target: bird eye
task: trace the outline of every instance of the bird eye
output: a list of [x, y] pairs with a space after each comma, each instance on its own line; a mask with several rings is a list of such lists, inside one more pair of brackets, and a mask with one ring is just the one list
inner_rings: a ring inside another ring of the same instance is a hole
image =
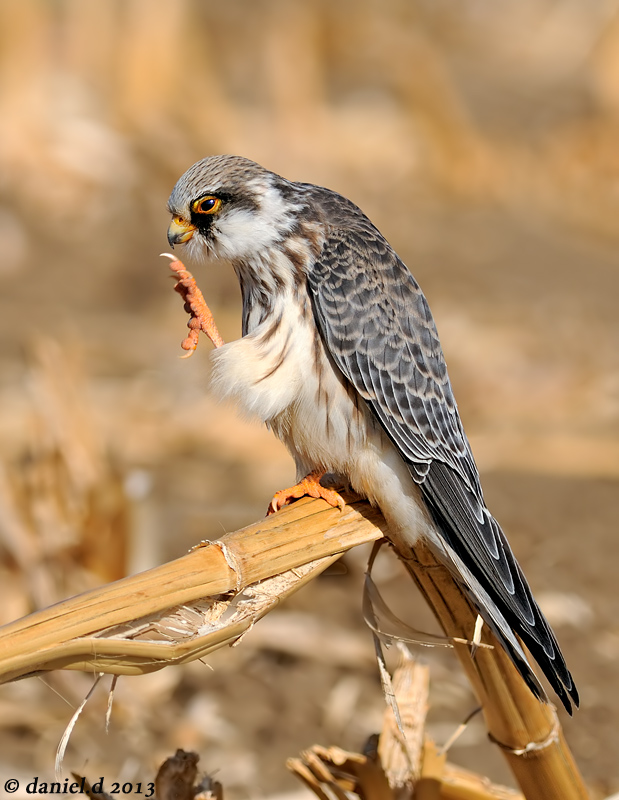
[[220, 198], [208, 195], [194, 202], [192, 206], [194, 212], [202, 214], [207, 214], [211, 215], [217, 213], [220, 209], [222, 202]]

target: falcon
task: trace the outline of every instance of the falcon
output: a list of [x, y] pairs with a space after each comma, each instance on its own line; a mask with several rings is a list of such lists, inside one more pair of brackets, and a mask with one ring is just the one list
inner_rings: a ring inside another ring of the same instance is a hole
[[172, 218], [167, 235], [171, 247], [182, 243], [191, 259], [230, 262], [238, 277], [242, 296], [242, 337], [213, 350], [213, 385], [220, 396], [234, 398], [244, 411], [262, 420], [288, 448], [296, 463], [298, 485], [274, 495], [272, 510], [303, 494], [325, 498], [331, 505], [344, 505], [340, 495], [319, 483], [324, 473], [333, 473], [380, 509], [388, 523], [389, 538], [411, 546], [421, 537], [465, 591], [483, 620], [490, 627], [535, 697], [549, 701], [523, 650], [523, 640], [569, 714], [579, 696], [554, 634], [536, 602], [502, 530], [485, 505], [477, 468], [459, 416], [438, 335], [426, 298], [410, 272], [380, 232], [356, 205], [334, 191], [307, 183], [291, 182], [243, 157], [225, 155], [205, 158], [190, 167], [173, 188], [168, 205]]

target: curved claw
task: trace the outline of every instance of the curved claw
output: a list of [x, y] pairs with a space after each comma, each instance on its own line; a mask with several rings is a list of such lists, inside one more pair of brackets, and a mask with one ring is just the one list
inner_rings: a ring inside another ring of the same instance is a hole
[[339, 493], [334, 490], [322, 486], [320, 480], [325, 473], [324, 472], [314, 471], [308, 475], [297, 484], [292, 487], [278, 491], [271, 500], [267, 512], [267, 516], [275, 513], [292, 500], [307, 496], [324, 499], [327, 503], [333, 507], [339, 507], [342, 511], [345, 506], [345, 502]]

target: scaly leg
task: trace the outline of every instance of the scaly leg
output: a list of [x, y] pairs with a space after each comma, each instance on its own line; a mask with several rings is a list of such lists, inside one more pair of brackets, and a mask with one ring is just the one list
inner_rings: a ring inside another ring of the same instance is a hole
[[182, 349], [189, 351], [183, 358], [190, 357], [197, 347], [200, 330], [209, 337], [215, 348], [221, 347], [225, 343], [217, 328], [212, 314], [205, 301], [202, 293], [198, 287], [192, 274], [186, 270], [183, 264], [172, 255], [167, 253], [162, 255], [171, 259], [170, 267], [178, 280], [174, 287], [184, 300], [184, 308], [191, 317], [187, 325], [190, 330], [189, 336], [185, 338], [181, 344]]

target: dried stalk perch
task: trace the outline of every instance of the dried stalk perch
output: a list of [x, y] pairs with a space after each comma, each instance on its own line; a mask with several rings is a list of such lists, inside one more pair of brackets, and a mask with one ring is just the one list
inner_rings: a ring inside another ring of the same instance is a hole
[[[259, 618], [356, 544], [382, 539], [386, 526], [381, 514], [364, 502], [354, 502], [336, 510], [321, 500], [303, 499], [265, 520], [197, 548], [181, 559], [65, 601], [0, 629], [0, 681], [12, 680], [40, 671], [64, 668], [131, 676], [199, 658], [218, 647], [236, 642]], [[456, 651], [482, 703], [491, 739], [502, 749], [527, 800], [584, 800], [588, 795], [564, 739], [554, 708], [539, 702], [528, 689], [505, 653], [486, 629], [483, 640], [492, 647], [478, 649], [473, 659], [467, 642], [476, 626], [477, 614], [447, 570], [440, 565], [421, 542], [408, 554], [398, 553], [449, 637], [454, 638]], [[201, 329], [218, 345], [210, 330], [211, 315], [204, 303], [204, 319], [190, 320], [190, 333], [182, 347], [192, 353]], [[176, 287], [188, 306], [192, 306], [191, 291], [199, 291], [179, 261], [171, 265], [178, 279]]]
[[[402, 542], [398, 538], [392, 545], [430, 605], [448, 636], [453, 638], [459, 656], [485, 710], [490, 736], [503, 751], [517, 779], [530, 792], [526, 796], [563, 799], [588, 797], [586, 791], [567, 747], [553, 706], [540, 703], [533, 697], [502, 647], [497, 647], [494, 653], [486, 651], [475, 659], [471, 659], [467, 642], [481, 620], [447, 570], [438, 563], [423, 543], [419, 543], [409, 551], [402, 549]], [[185, 308], [190, 315], [190, 336], [181, 344], [190, 353], [196, 348], [200, 329], [206, 334], [217, 349], [223, 343], [214, 323], [212, 315], [193, 277], [173, 255], [165, 254], [172, 260], [170, 267], [179, 280], [175, 287], [185, 301]], [[529, 764], [535, 759], [544, 768], [531, 784]], [[487, 630], [485, 643], [494, 644], [496, 639]], [[277, 509], [276, 499], [278, 494], [271, 505], [273, 510]]]
[[[0, 628], [0, 681], [9, 681], [38, 671], [64, 668], [133, 676], [199, 658], [216, 648], [235, 642], [254, 622], [356, 544], [381, 539], [386, 528], [382, 516], [365, 502], [351, 502], [343, 511], [329, 507], [324, 501], [305, 498], [260, 522], [192, 550], [189, 554], [162, 566], [93, 590]], [[588, 795], [563, 736], [553, 707], [536, 701], [500, 647], [479, 649], [473, 659], [465, 644], [454, 647], [482, 703], [490, 736], [501, 748], [528, 800], [584, 800]], [[458, 586], [421, 544], [415, 549], [415, 561], [404, 562], [449, 636], [469, 639], [477, 616]], [[493, 636], [485, 630], [484, 641], [493, 644]]]
[[155, 671], [167, 665], [194, 660], [219, 647], [235, 642], [255, 621], [355, 545], [382, 538], [385, 526], [380, 513], [361, 502], [353, 503], [342, 512], [306, 498], [283, 510], [277, 515], [193, 549], [189, 554], [156, 568], [85, 593], [0, 628], [0, 683], [39, 671], [63, 668], [123, 675], [135, 675]]

